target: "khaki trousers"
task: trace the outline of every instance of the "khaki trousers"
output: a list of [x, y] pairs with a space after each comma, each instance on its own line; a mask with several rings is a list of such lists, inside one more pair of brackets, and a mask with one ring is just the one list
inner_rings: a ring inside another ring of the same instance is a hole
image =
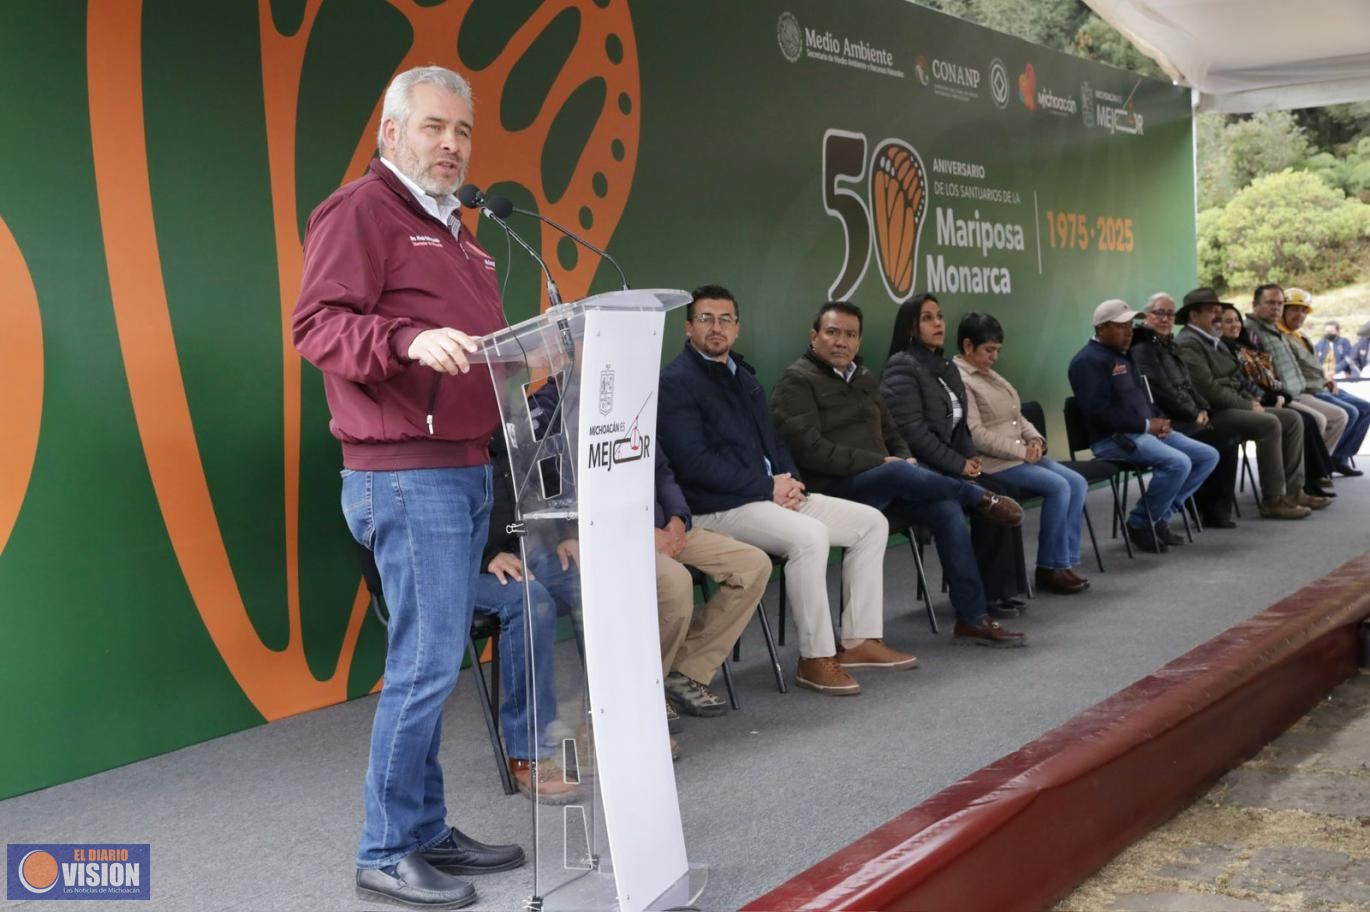
[[[676, 671], [702, 684], [708, 685], [759, 604], [772, 570], [770, 558], [761, 550], [728, 537], [696, 527], [687, 531], [685, 548], [673, 559], [657, 551], [657, 589], [663, 676]], [[704, 572], [720, 586], [696, 614], [694, 607], [694, 586], [688, 567], [692, 566]]]
[[872, 506], [812, 493], [797, 510], [789, 510], [770, 501], [750, 503], [734, 509], [695, 516], [694, 525], [731, 536], [787, 561], [785, 571], [787, 594], [798, 632], [801, 658], [834, 657], [836, 650], [827, 592], [826, 568], [830, 546], [846, 548], [842, 576], [845, 609], [841, 624], [843, 639], [881, 638], [883, 627], [883, 568], [889, 525], [883, 514]]
[[1309, 393], [1304, 393], [1286, 404], [1289, 407], [1312, 415], [1329, 452], [1335, 449], [1347, 427], [1348, 417], [1345, 410], [1317, 398]]
[[1302, 492], [1305, 478], [1303, 424], [1300, 416], [1288, 408], [1272, 408], [1260, 412], [1237, 409], [1227, 409], [1213, 413], [1212, 424], [1215, 428], [1235, 434], [1243, 441], [1255, 441], [1262, 498], [1273, 498], [1287, 495], [1296, 496]]

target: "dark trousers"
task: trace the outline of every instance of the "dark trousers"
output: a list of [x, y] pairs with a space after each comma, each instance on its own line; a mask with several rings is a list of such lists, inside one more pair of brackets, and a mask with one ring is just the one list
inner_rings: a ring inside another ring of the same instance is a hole
[[1211, 521], [1224, 523], [1232, 519], [1235, 494], [1236, 477], [1239, 465], [1239, 439], [1237, 435], [1210, 425], [1202, 428], [1192, 424], [1177, 425], [1177, 429], [1192, 439], [1208, 444], [1218, 450], [1219, 460], [1214, 470], [1195, 493], [1194, 498], [1205, 524]]

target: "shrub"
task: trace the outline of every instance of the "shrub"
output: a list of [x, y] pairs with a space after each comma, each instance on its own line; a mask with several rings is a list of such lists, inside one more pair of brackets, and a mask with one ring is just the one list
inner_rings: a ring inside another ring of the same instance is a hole
[[1318, 288], [1336, 287], [1360, 278], [1365, 271], [1370, 235], [1370, 207], [1334, 188], [1316, 174], [1288, 170], [1258, 178], [1238, 193], [1224, 209], [1208, 209], [1198, 218], [1200, 274], [1216, 287], [1250, 287], [1269, 281]]

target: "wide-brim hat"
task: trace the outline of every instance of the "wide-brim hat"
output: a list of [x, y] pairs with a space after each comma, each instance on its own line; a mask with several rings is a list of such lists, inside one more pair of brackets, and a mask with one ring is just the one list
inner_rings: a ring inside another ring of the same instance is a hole
[[1215, 290], [1210, 287], [1201, 287], [1192, 290], [1184, 295], [1182, 305], [1176, 314], [1175, 321], [1177, 325], [1186, 325], [1193, 311], [1202, 307], [1219, 307], [1230, 306], [1219, 298]]

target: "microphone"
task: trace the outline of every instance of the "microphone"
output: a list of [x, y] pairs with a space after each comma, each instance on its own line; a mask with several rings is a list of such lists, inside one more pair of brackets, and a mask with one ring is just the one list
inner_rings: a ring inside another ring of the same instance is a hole
[[455, 194], [464, 207], [479, 209], [487, 217], [493, 220], [539, 264], [545, 276], [549, 302], [552, 307], [560, 307], [563, 302], [558, 288], [544, 259], [517, 233], [504, 220], [513, 210], [512, 202], [500, 197], [487, 198], [481, 190], [473, 184], [465, 184]]
[[[604, 250], [592, 244], [585, 239], [554, 220], [539, 213], [514, 206], [509, 203], [509, 211], [535, 218], [549, 225], [582, 246], [597, 254], [612, 265], [618, 273], [621, 281], [623, 290], [629, 290], [630, 287], [623, 270], [618, 262]], [[497, 197], [492, 199], [499, 200], [502, 204], [510, 202]]]

